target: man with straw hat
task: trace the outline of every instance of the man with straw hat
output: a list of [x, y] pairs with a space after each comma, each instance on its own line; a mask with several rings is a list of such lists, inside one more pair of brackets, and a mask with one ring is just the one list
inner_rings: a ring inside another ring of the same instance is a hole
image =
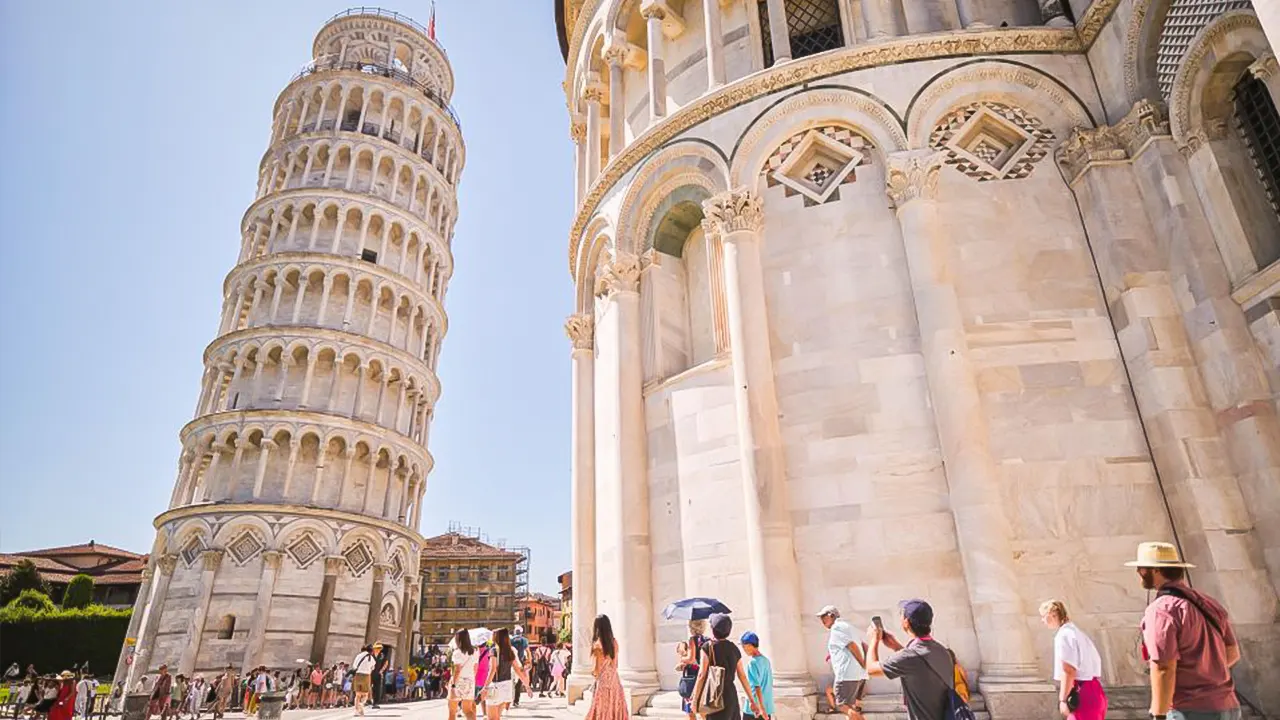
[[1186, 570], [1195, 566], [1181, 561], [1175, 545], [1161, 542], [1145, 542], [1138, 545], [1137, 558], [1125, 565], [1136, 568], [1145, 589], [1156, 590], [1156, 597], [1145, 610], [1142, 622], [1143, 656], [1149, 662], [1152, 696], [1149, 717], [1161, 720], [1241, 720], [1241, 711], [1229, 669], [1241, 658], [1237, 640], [1226, 611], [1216, 600], [1190, 587], [1186, 581]]

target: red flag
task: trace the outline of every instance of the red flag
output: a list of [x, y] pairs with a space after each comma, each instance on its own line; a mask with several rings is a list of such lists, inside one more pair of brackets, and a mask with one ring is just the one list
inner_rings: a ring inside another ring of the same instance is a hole
[[435, 4], [433, 1], [431, 9], [431, 13], [428, 28], [428, 34], [431, 40], [436, 41], [436, 11]]

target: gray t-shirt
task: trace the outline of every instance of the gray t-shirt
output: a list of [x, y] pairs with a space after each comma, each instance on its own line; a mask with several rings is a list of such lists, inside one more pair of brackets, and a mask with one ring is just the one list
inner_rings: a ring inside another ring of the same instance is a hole
[[909, 717], [913, 720], [944, 720], [948, 703], [948, 689], [954, 689], [954, 664], [946, 648], [932, 639], [913, 639], [904, 649], [880, 663], [888, 679], [900, 679]]

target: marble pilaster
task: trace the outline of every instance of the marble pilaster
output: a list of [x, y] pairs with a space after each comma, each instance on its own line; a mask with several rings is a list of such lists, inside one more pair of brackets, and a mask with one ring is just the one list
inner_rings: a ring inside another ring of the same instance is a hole
[[[572, 564], [574, 591], [573, 638], [575, 658], [590, 658], [592, 625], [596, 612], [596, 560], [595, 533], [596, 525], [594, 382], [594, 319], [590, 313], [571, 315], [566, 322], [565, 330], [572, 343], [572, 428], [571, 432], [572, 522]], [[575, 662], [568, 684], [569, 703], [574, 703], [593, 682], [590, 664], [586, 662]]]
[[216, 575], [224, 555], [224, 549], [207, 549], [202, 553], [201, 574], [196, 594], [197, 600], [187, 628], [186, 639], [180, 657], [177, 674], [183, 674], [190, 677], [194, 670], [205, 628], [209, 606], [212, 596]]
[[247, 673], [253, 668], [262, 664], [262, 653], [265, 642], [265, 634], [270, 615], [273, 594], [281, 563], [282, 553], [273, 549], [261, 552], [262, 570], [254, 606], [254, 610], [242, 665], [242, 673]]

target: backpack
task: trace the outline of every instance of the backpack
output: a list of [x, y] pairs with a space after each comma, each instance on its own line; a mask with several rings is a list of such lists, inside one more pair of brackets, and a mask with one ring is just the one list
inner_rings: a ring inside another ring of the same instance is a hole
[[715, 663], [714, 640], [705, 646], [709, 656], [704, 680], [695, 689], [693, 696], [694, 712], [700, 715], [712, 714], [723, 710], [725, 705], [723, 693], [725, 670]]
[[[976, 716], [968, 704], [957, 692], [954, 687], [947, 684], [945, 678], [930, 664], [926, 661], [926, 665], [943, 683], [946, 688], [947, 697], [946, 707], [943, 720], [976, 720]], [[954, 665], [953, 667], [953, 683], [954, 681]]]

